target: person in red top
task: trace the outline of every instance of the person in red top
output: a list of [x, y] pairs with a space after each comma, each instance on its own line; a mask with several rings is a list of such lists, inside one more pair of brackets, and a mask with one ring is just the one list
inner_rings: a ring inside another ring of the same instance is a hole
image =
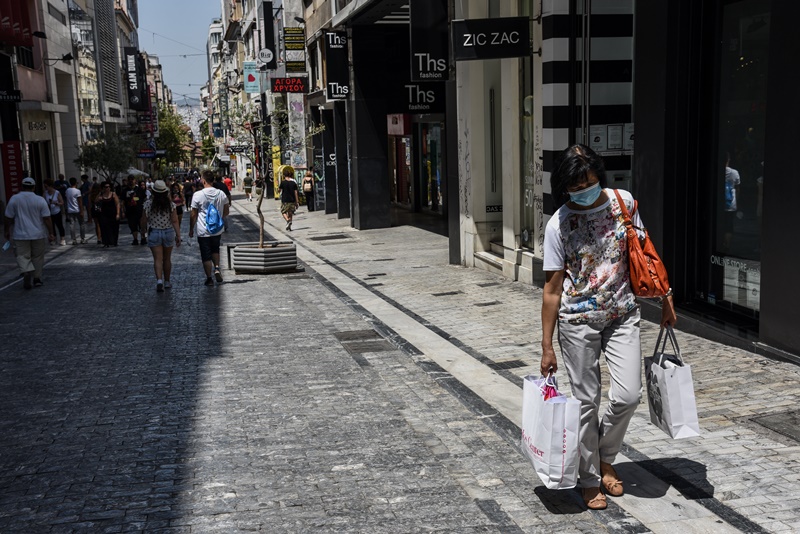
[[233, 188], [233, 182], [229, 176], [225, 176], [223, 180], [224, 183], [228, 189], [229, 192], [232, 192]]

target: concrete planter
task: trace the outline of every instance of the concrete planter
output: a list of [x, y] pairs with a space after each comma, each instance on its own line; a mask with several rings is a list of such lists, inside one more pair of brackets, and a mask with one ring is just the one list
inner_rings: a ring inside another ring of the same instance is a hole
[[271, 241], [264, 243], [264, 248], [259, 248], [257, 243], [238, 244], [232, 250], [232, 267], [236, 273], [257, 273], [261, 274], [292, 271], [297, 270], [297, 262], [296, 247], [293, 241]]

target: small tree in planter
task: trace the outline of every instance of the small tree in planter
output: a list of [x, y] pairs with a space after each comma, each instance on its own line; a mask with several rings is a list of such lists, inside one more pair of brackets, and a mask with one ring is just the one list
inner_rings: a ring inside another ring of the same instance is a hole
[[264, 249], [264, 216], [261, 208], [266, 190], [265, 183], [266, 178], [262, 170], [263, 166], [257, 157], [257, 147], [269, 147], [269, 156], [262, 153], [262, 157], [268, 157], [272, 159], [274, 147], [279, 146], [286, 150], [300, 151], [304, 147], [311, 147], [310, 142], [311, 138], [324, 130], [324, 126], [310, 123], [303, 137], [292, 136], [287, 119], [287, 111], [281, 100], [276, 100], [276, 109], [272, 112], [273, 120], [272, 136], [265, 136], [261, 127], [261, 118], [257, 112], [247, 110], [238, 100], [229, 111], [230, 127], [229, 135], [243, 155], [252, 163], [255, 170], [255, 178], [257, 198], [256, 210], [259, 217], [259, 248]]

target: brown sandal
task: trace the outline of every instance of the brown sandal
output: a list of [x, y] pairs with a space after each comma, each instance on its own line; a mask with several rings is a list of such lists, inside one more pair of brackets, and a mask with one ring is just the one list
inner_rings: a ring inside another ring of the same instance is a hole
[[584, 502], [589, 509], [594, 510], [602, 510], [607, 508], [607, 502], [604, 494], [601, 492], [599, 487], [593, 487], [589, 488], [582, 488], [581, 492]]
[[600, 462], [600, 466], [602, 475], [602, 485], [607, 494], [616, 497], [622, 496], [624, 492], [623, 483], [618, 477], [618, 476], [612, 465], [604, 462]]

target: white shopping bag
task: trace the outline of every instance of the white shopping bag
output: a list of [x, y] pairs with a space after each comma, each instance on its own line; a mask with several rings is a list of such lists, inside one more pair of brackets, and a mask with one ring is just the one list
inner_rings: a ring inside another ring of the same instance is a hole
[[[696, 437], [700, 434], [692, 377], [691, 366], [684, 363], [672, 328], [668, 326], [661, 330], [653, 357], [645, 357], [645, 368], [649, 410], [651, 422], [671, 437], [677, 439]], [[666, 353], [666, 342], [669, 338], [675, 353]]]
[[543, 390], [548, 384], [558, 389], [554, 378], [537, 378], [532, 375], [525, 377], [523, 384], [522, 427], [521, 447], [524, 453], [531, 461], [537, 474], [548, 489], [564, 489], [576, 487], [580, 454], [579, 432], [580, 426], [580, 402], [573, 398], [568, 398], [559, 393], [556, 397], [545, 400]]

